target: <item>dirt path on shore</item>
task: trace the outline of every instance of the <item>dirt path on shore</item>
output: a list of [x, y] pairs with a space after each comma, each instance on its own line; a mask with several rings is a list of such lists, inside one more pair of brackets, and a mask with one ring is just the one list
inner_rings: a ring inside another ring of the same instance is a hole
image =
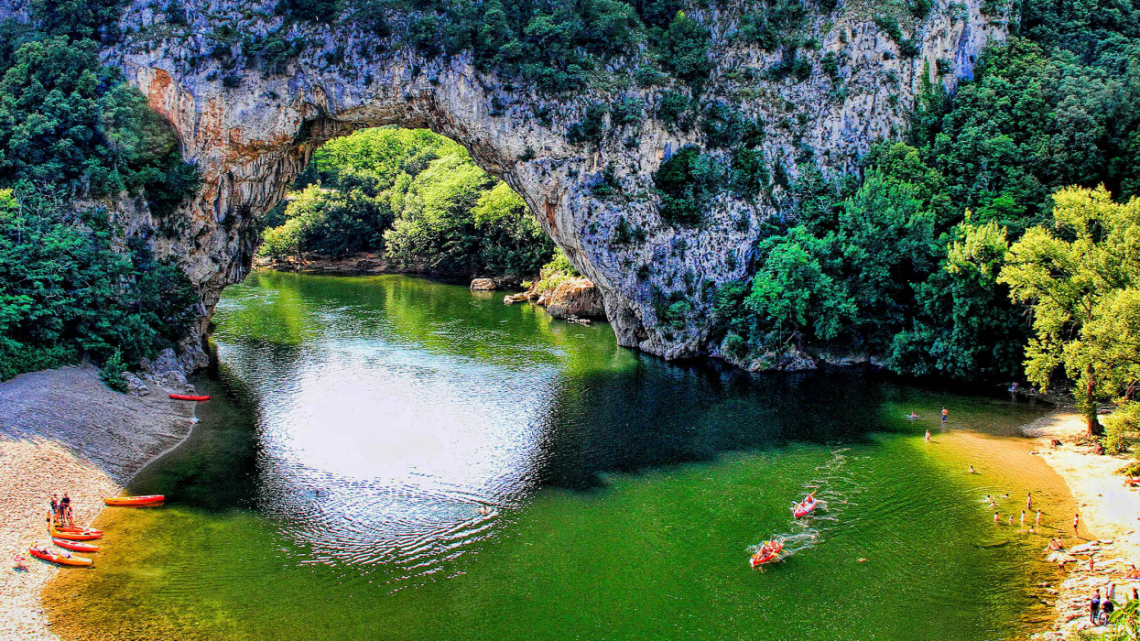
[[[1103, 596], [1109, 584], [1116, 583], [1116, 603], [1121, 604], [1130, 599], [1134, 587], [1140, 590], [1140, 580], [1124, 580], [1129, 563], [1140, 563], [1140, 491], [1125, 486], [1119, 470], [1132, 460], [1126, 457], [1094, 455], [1089, 447], [1077, 446], [1076, 441], [1087, 431], [1083, 419], [1076, 414], [1056, 414], [1041, 418], [1022, 428], [1026, 436], [1037, 438], [1037, 453], [1064, 478], [1079, 506], [1082, 525], [1078, 536], [1069, 536], [1065, 541], [1066, 550], [1087, 552], [1074, 555], [1075, 561], [1066, 565], [1066, 571], [1056, 587], [1055, 619], [1051, 630], [1034, 636], [1050, 640], [1074, 638], [1077, 630], [1089, 628], [1088, 605], [1094, 590], [1099, 588]], [[1050, 443], [1055, 439], [1063, 442], [1059, 447]], [[1089, 570], [1090, 556], [1094, 566]]]
[[[164, 390], [151, 383], [152, 393], [142, 398], [113, 392], [100, 381], [97, 370], [90, 367], [69, 367], [22, 375], [0, 384], [0, 560], [0, 638], [33, 641], [54, 638], [40, 604], [40, 592], [59, 569], [33, 558], [27, 561], [28, 572], [14, 569], [13, 557], [26, 551], [32, 541], [48, 543], [45, 518], [51, 493], [69, 491], [78, 523], [90, 523], [102, 509], [102, 497], [119, 493], [128, 480], [154, 457], [183, 440], [190, 433], [193, 405], [169, 400]], [[68, 569], [63, 571], [95, 571], [82, 569]]]

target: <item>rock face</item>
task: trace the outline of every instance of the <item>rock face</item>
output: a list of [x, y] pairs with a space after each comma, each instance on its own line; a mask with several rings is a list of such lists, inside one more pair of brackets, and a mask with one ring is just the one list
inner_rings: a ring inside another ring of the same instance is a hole
[[494, 280], [489, 278], [477, 278], [471, 281], [470, 287], [471, 291], [494, 291], [496, 288], [496, 284]]
[[[266, 71], [233, 40], [228, 45], [210, 36], [232, 25], [256, 39], [283, 28], [272, 1], [183, 0], [187, 20], [180, 27], [161, 12], [166, 3], [135, 0], [119, 23], [125, 39], [103, 57], [119, 66], [178, 131], [187, 158], [199, 166], [204, 183], [197, 198], [168, 219], [157, 221], [156, 253], [178, 258], [203, 296], [202, 333], [224, 287], [246, 277], [257, 246], [257, 219], [281, 200], [287, 187], [321, 143], [361, 128], [388, 125], [429, 128], [464, 145], [482, 168], [505, 181], [525, 199], [542, 227], [597, 289], [619, 343], [673, 359], [706, 352], [711, 287], [744, 277], [762, 222], [788, 208], [788, 190], [775, 183], [770, 197], [746, 202], [726, 192], [717, 196], [699, 226], [672, 226], [661, 219], [651, 174], [679, 148], [709, 142], [699, 126], [683, 130], [656, 119], [656, 107], [664, 91], [690, 91], [673, 79], [664, 85], [638, 86], [633, 73], [647, 58], [610, 63], [606, 77], [573, 97], [545, 96], [510, 79], [476, 69], [468, 55], [428, 58], [344, 21], [328, 25], [300, 23], [287, 27], [289, 36], [302, 36], [307, 47], [278, 68]], [[829, 15], [811, 15], [807, 34], [819, 47], [803, 53], [813, 65], [809, 79], [770, 81], [762, 73], [780, 61], [781, 51], [764, 51], [732, 38], [738, 19], [729, 3], [720, 9], [693, 8], [687, 13], [711, 30], [713, 68], [701, 91], [702, 101], [721, 100], [764, 124], [763, 150], [770, 173], [794, 175], [806, 149], [825, 173], [848, 171], [874, 141], [900, 137], [925, 79], [952, 89], [958, 78], [970, 76], [978, 53], [988, 40], [1005, 38], [1005, 22], [981, 15], [982, 0], [936, 1], [928, 19], [903, 21], [903, 31], [918, 54], [907, 58], [896, 41], [875, 24], [876, 6], [866, 0], [849, 2]], [[605, 105], [628, 99], [643, 110], [640, 123], [616, 125], [606, 116], [607, 134], [600, 144], [570, 142], [567, 132], [592, 103]], [[659, 322], [660, 301], [680, 296], [693, 303], [685, 328]], [[843, 92], [820, 62], [828, 52], [837, 55]], [[620, 188], [602, 197], [593, 188], [608, 168]], [[0, 14], [18, 11], [19, 0], [0, 0]], [[630, 228], [640, 230], [631, 241], [622, 234]]]
[[588, 278], [569, 278], [558, 285], [546, 298], [545, 304], [547, 312], [556, 319], [579, 318], [605, 318], [606, 311], [603, 298], [600, 291]]

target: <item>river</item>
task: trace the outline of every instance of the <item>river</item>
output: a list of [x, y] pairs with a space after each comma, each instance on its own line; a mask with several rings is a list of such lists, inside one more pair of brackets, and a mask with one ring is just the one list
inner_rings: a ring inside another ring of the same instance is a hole
[[[1033, 585], [1054, 578], [1039, 554], [1048, 538], [1005, 523], [1033, 490], [1047, 532], [1062, 526], [1072, 502], [1062, 482], [1013, 435], [1044, 408], [908, 385], [894, 378], [864, 374], [752, 375], [707, 364], [674, 365], [617, 346], [608, 324], [585, 327], [555, 321], [529, 305], [504, 306], [501, 296], [404, 276], [338, 277], [259, 272], [226, 291], [216, 317], [217, 369], [198, 383], [214, 399], [198, 407], [201, 422], [186, 443], [139, 474], [130, 491], [168, 495], [163, 509], [104, 511], [105, 545], [91, 571], [63, 573], [44, 593], [49, 614], [61, 638], [257, 640], [452, 640], [891, 639], [984, 640], [1022, 638], [1047, 611]], [[778, 534], [793, 552], [782, 562], [753, 571], [747, 565], [750, 546]], [[796, 522], [788, 506], [811, 490], [827, 503], [814, 516]], [[980, 498], [1003, 494], [1000, 527]], [[936, 417], [943, 404], [950, 409], [949, 430]]]

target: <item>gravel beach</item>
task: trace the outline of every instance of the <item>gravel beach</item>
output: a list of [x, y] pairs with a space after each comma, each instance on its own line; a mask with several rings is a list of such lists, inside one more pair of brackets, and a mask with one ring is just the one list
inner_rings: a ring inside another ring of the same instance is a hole
[[[133, 475], [152, 459], [181, 442], [190, 432], [194, 404], [167, 399], [167, 390], [152, 380], [146, 381], [152, 392], [145, 396], [122, 395], [103, 385], [96, 369], [91, 367], [70, 367], [31, 373], [0, 383], [0, 557], [4, 560], [0, 576], [0, 639], [40, 640], [54, 638], [40, 604], [41, 589], [60, 568], [30, 557], [27, 562], [28, 572], [14, 570], [14, 555], [25, 552], [33, 541], [49, 543], [45, 519], [51, 494], [69, 491], [78, 523], [88, 524], [102, 511], [102, 497], [118, 494]], [[67, 569], [61, 571], [98, 571], [97, 554], [95, 569]], [[176, 381], [168, 388], [183, 391]]]
[[[1051, 630], [1040, 633], [1035, 638], [1053, 640], [1074, 638], [1077, 630], [1089, 628], [1088, 604], [1094, 591], [1099, 588], [1103, 596], [1109, 584], [1116, 583], [1116, 601], [1118, 605], [1130, 600], [1133, 587], [1140, 589], [1140, 580], [1124, 580], [1129, 563], [1140, 563], [1140, 490], [1126, 487], [1118, 471], [1132, 460], [1128, 457], [1092, 454], [1092, 448], [1074, 444], [1087, 431], [1082, 417], [1074, 414], [1057, 414], [1044, 417], [1023, 427], [1024, 435], [1038, 439], [1038, 454], [1064, 478], [1079, 506], [1082, 525], [1078, 537], [1067, 536], [1064, 546], [1076, 561], [1066, 564], [1066, 570], [1051, 587], [1056, 596], [1054, 621]], [[1061, 440], [1062, 446], [1052, 446], [1052, 439]], [[1089, 570], [1090, 556], [1093, 560], [1093, 570]]]

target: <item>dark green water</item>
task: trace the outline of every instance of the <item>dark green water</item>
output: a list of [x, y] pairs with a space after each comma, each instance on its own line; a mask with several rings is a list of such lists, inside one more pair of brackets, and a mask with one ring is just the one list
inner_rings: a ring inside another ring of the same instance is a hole
[[[1002, 513], [1015, 510], [1029, 488], [1059, 523], [1064, 491], [1006, 436], [1041, 410], [1005, 400], [957, 396], [859, 375], [756, 376], [705, 366], [677, 366], [616, 347], [610, 327], [561, 324], [529, 306], [503, 306], [500, 295], [473, 295], [465, 289], [406, 277], [345, 278], [259, 273], [227, 291], [216, 318], [219, 370], [201, 384], [215, 399], [197, 409], [202, 422], [184, 445], [143, 472], [131, 490], [170, 496], [165, 509], [108, 512], [106, 545], [94, 571], [68, 575], [48, 598], [53, 620], [124, 639], [174, 638], [235, 640], [890, 639], [978, 640], [1019, 637], [1039, 605], [1026, 586], [1041, 578], [1040, 539], [994, 523], [978, 499], [986, 493], [1013, 492]], [[750, 546], [779, 533], [796, 552], [784, 562], [755, 572], [747, 567]], [[792, 521], [789, 503], [814, 489], [829, 505], [811, 519]], [[941, 432], [934, 416], [943, 404], [951, 407], [952, 427], [973, 430], [968, 437]], [[967, 461], [979, 467], [980, 475], [964, 474]], [[901, 418], [914, 409], [920, 421]]]

